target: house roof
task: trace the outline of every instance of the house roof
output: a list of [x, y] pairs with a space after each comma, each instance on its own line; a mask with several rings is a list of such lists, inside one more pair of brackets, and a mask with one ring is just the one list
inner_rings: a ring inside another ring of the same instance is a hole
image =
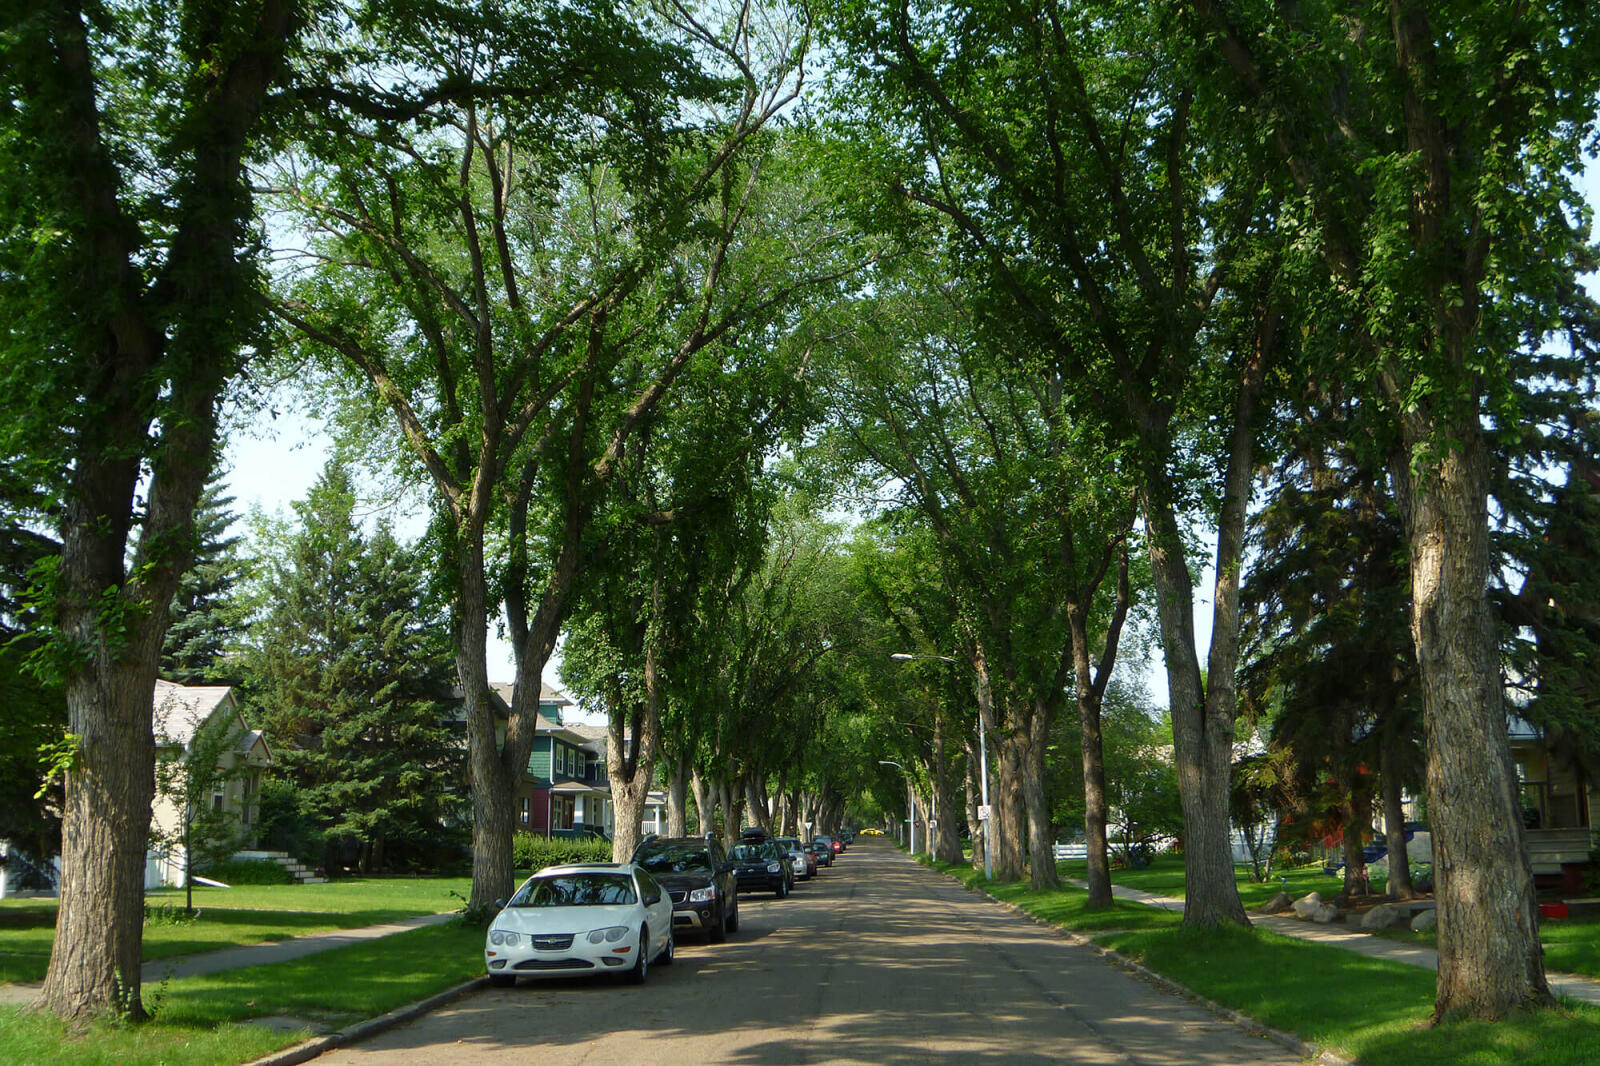
[[157, 744], [166, 747], [179, 747], [188, 750], [197, 733], [211, 723], [230, 716], [239, 734], [235, 741], [235, 748], [242, 754], [248, 755], [259, 748], [268, 762], [272, 759], [270, 748], [262, 731], [249, 729], [240, 711], [232, 686], [188, 686], [158, 678], [153, 692], [152, 709], [152, 725]]
[[238, 711], [230, 686], [188, 686], [158, 679], [153, 694], [153, 728], [158, 743], [187, 747], [200, 728], [226, 706]]

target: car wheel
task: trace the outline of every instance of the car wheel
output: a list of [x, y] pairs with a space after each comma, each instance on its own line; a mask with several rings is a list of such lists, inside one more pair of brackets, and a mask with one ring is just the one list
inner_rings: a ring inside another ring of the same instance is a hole
[[728, 919], [726, 907], [726, 900], [719, 908], [716, 920], [708, 927], [708, 938], [711, 943], [721, 943], [725, 941], [728, 928]]
[[739, 918], [737, 900], [735, 900], [734, 908], [726, 926], [729, 933], [737, 932], [739, 927]]
[[776, 890], [775, 895], [777, 899], [783, 899], [787, 897], [788, 893], [788, 885], [786, 880], [781, 880]]
[[494, 987], [503, 988], [515, 986], [516, 978], [514, 974], [493, 973], [488, 975], [490, 984]]
[[662, 966], [666, 966], [670, 965], [674, 962], [675, 954], [675, 937], [669, 933], [667, 941], [658, 958], [657, 963]]
[[649, 941], [647, 929], [641, 929], [637, 958], [634, 967], [627, 973], [627, 981], [632, 984], [644, 984], [648, 976], [649, 958]]

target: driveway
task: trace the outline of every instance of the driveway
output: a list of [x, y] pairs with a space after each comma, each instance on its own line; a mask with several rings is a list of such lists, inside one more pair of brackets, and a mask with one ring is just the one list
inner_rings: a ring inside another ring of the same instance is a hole
[[1083, 949], [910, 861], [886, 842], [862, 842], [783, 902], [764, 894], [741, 897], [741, 929], [723, 946], [684, 941], [674, 966], [654, 969], [645, 987], [565, 979], [483, 991], [361, 1045], [339, 1049], [317, 1060], [320, 1066], [335, 1064], [660, 1064], [664, 1066], [727, 1064], [1095, 1063], [1128, 1066], [1236, 1066], [1301, 1062], [1294, 1054], [1136, 979]]

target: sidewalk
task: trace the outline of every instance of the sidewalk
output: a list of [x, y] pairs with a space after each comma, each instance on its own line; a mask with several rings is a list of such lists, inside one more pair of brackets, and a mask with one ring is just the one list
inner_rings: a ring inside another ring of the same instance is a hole
[[[141, 981], [148, 986], [169, 978], [178, 979], [200, 976], [227, 970], [281, 962], [413, 929], [442, 923], [456, 917], [454, 911], [359, 928], [338, 930], [263, 943], [234, 947], [187, 956], [166, 957], [145, 962], [141, 968]], [[41, 987], [39, 983], [0, 984], [0, 1005], [28, 1005], [37, 1000]]]
[[[1431, 947], [1399, 941], [1335, 924], [1324, 925], [1300, 920], [1290, 915], [1263, 915], [1251, 912], [1250, 917], [1252, 924], [1283, 935], [1334, 946], [1372, 957], [1437, 970], [1437, 951]], [[1547, 971], [1547, 980], [1553, 994], [1600, 1006], [1600, 981], [1586, 976]], [[1113, 885], [1115, 898], [1182, 913], [1185, 900]], [[1070, 884], [1087, 889], [1086, 882], [1069, 879]]]

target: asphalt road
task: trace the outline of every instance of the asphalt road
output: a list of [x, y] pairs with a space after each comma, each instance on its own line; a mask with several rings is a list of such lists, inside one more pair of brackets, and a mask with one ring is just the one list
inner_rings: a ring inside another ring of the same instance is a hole
[[1095, 955], [913, 863], [885, 842], [860, 839], [837, 864], [781, 902], [765, 894], [741, 897], [741, 929], [723, 946], [682, 939], [674, 966], [653, 968], [645, 987], [563, 978], [476, 993], [417, 1021], [317, 1059], [319, 1066], [399, 1064], [610, 1064], [676, 1066], [727, 1064], [1093, 1063], [1126, 1066], [1233, 1066], [1303, 1062], [1291, 1053], [1119, 970]]

